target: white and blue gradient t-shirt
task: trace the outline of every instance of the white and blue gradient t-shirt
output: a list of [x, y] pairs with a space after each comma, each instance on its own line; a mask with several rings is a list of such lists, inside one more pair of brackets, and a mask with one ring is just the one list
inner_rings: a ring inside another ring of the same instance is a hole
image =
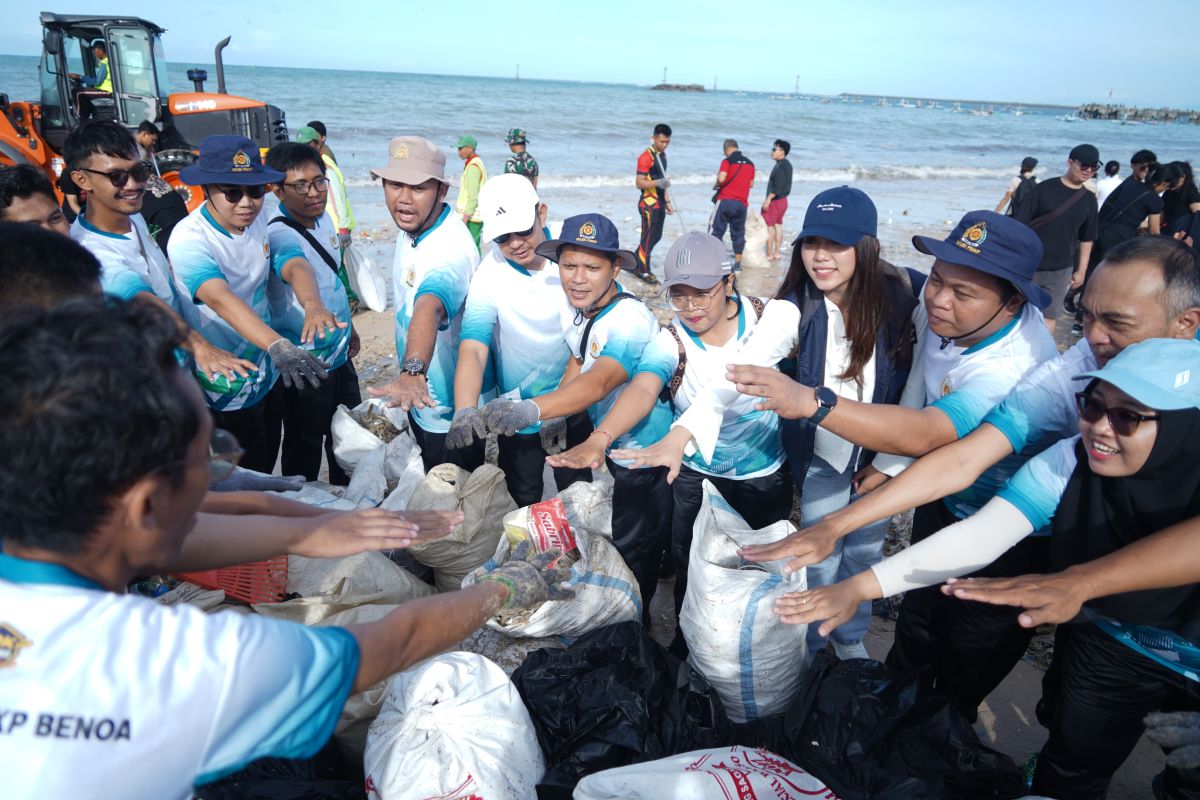
[[[562, 334], [560, 309], [565, 300], [558, 268], [554, 263], [547, 261], [541, 270], [530, 271], [505, 258], [495, 244], [489, 246], [471, 281], [463, 315], [461, 339], [476, 341], [488, 346], [495, 368], [498, 396], [516, 400], [530, 399], [556, 390], [561, 382], [570, 353]], [[529, 434], [540, 430], [540, 421], [518, 433]], [[546, 228], [547, 239], [557, 236], [557, 231]]]
[[[725, 409], [711, 461], [706, 462], [698, 451], [685, 456], [684, 461], [690, 468], [707, 475], [737, 479], [749, 479], [771, 474], [778, 470], [784, 459], [779, 429], [779, 418], [775, 413], [755, 409], [758, 398], [739, 394]], [[737, 335], [724, 346], [718, 347], [704, 343], [676, 317], [672, 323], [679, 334], [686, 357], [682, 383], [674, 397], [675, 413], [682, 415], [702, 391], [724, 379], [727, 366], [754, 329], [758, 317], [743, 299], [739, 306]], [[663, 328], [643, 351], [637, 371], [655, 374], [666, 386], [673, 376], [679, 361], [679, 344], [669, 330]]]
[[[624, 371], [627, 380], [589, 408], [588, 412], [593, 424], [598, 426], [611, 409], [632, 378], [636, 375], [643, 352], [660, 330], [658, 322], [647, 306], [638, 299], [628, 298], [612, 302], [594, 318], [585, 352], [581, 352], [582, 337], [588, 321], [571, 306], [564, 295], [560, 301], [561, 331], [572, 356], [582, 361], [581, 374], [590, 370], [600, 358], [608, 358], [617, 362]], [[611, 444], [611, 448], [641, 448], [657, 442], [669, 431], [672, 417], [669, 405], [660, 400], [646, 417]], [[615, 461], [619, 465], [628, 467], [629, 461]], [[617, 292], [624, 291], [618, 282]]]
[[195, 786], [215, 781], [261, 757], [305, 758], [314, 755], [330, 737], [354, 682], [361, 654], [353, 636], [342, 627], [308, 628], [298, 624], [230, 613], [207, 614], [188, 606], [165, 607], [149, 599], [113, 593], [60, 566], [0, 555], [0, 604], [5, 610], [3, 626], [19, 646], [9, 651], [0, 693], [5, 725], [0, 761], [6, 797], [152, 797], [186, 800]]
[[[349, 301], [344, 287], [338, 275], [302, 235], [282, 222], [267, 223], [270, 246], [273, 252], [283, 252], [298, 248], [314, 272], [321, 300], [338, 321], [347, 323], [347, 328], [339, 328], [316, 338], [312, 344], [302, 345], [300, 341], [305, 314], [291, 287], [284, 281], [279, 271], [285, 262], [275, 262], [268, 281], [268, 298], [273, 328], [286, 337], [293, 343], [308, 350], [330, 370], [341, 367], [347, 360], [351, 331]], [[328, 214], [324, 212], [309, 233], [336, 265], [340, 262], [340, 249], [335, 228]], [[275, 216], [291, 217], [282, 203], [278, 203]]]
[[479, 254], [474, 241], [464, 223], [444, 203], [440, 215], [431, 228], [414, 238], [401, 232], [397, 240], [392, 273], [396, 352], [399, 363], [403, 364], [407, 343], [407, 333], [417, 299], [424, 295], [432, 295], [440, 300], [445, 310], [445, 317], [437, 333], [433, 355], [427, 367], [428, 391], [437, 405], [432, 408], [412, 409], [413, 417], [423, 430], [433, 433], [447, 433], [454, 413], [453, 385], [462, 320], [462, 314], [472, 277], [479, 263]]
[[258, 369], [247, 377], [195, 373], [210, 407], [218, 411], [233, 411], [251, 407], [264, 399], [277, 380], [277, 372], [266, 352], [245, 339], [214, 311], [197, 298], [196, 293], [205, 282], [215, 279], [226, 280], [233, 294], [249, 306], [264, 323], [270, 325], [270, 311], [267, 296], [268, 277], [273, 267], [278, 269], [291, 258], [304, 258], [300, 248], [287, 246], [275, 252], [271, 250], [266, 223], [261, 214], [242, 233], [226, 231], [208, 212], [207, 202], [175, 226], [168, 247], [168, 253], [174, 272], [175, 286], [181, 297], [181, 312], [186, 322], [214, 345], [256, 364]]
[[142, 292], [154, 295], [176, 311], [180, 311], [180, 304], [171, 281], [171, 271], [166, 258], [149, 233], [142, 214], [130, 216], [131, 230], [128, 234], [118, 234], [102, 231], [88, 222], [84, 214], [79, 214], [71, 227], [71, 237], [91, 252], [101, 264], [101, 286], [106, 293], [129, 301]]

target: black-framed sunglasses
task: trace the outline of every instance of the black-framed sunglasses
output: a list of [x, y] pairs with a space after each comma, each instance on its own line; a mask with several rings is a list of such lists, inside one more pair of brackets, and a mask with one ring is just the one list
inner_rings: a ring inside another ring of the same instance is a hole
[[149, 176], [149, 169], [144, 163], [140, 163], [131, 169], [118, 169], [106, 172], [87, 168], [77, 168], [79, 171], [102, 175], [108, 178], [114, 188], [123, 188], [131, 178], [137, 183], [145, 183]]
[[1081, 418], [1090, 424], [1098, 422], [1102, 417], [1106, 416], [1111, 427], [1116, 434], [1122, 436], [1130, 436], [1134, 434], [1141, 422], [1161, 420], [1161, 415], [1146, 415], [1121, 407], [1105, 407], [1094, 397], [1086, 392], [1079, 392], [1075, 394], [1077, 408]]
[[266, 187], [263, 185], [247, 186], [233, 186], [217, 185], [213, 188], [222, 194], [227, 202], [234, 205], [240, 202], [244, 196], [254, 200], [262, 199], [266, 192]]
[[1086, 163], [1082, 162], [1078, 162], [1081, 170], [1094, 171], [1098, 171], [1102, 165], [1100, 162]]
[[512, 233], [508, 233], [493, 238], [493, 242], [498, 245], [504, 245], [513, 237], [525, 239], [531, 236], [538, 226], [538, 208], [536, 205], [533, 223], [529, 228], [523, 231]]

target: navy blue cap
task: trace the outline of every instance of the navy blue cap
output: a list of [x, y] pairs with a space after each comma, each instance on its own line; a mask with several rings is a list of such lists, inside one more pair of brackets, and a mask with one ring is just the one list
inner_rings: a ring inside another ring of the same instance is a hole
[[258, 146], [246, 137], [222, 134], [209, 136], [201, 141], [198, 162], [180, 170], [179, 177], [186, 184], [195, 186], [212, 184], [250, 186], [281, 182], [286, 177], [284, 173], [264, 166]]
[[1010, 282], [1032, 303], [1040, 309], [1044, 309], [1052, 302], [1049, 293], [1034, 282], [1034, 277], [1043, 256], [1043, 245], [1037, 234], [1024, 224], [1010, 217], [988, 210], [968, 212], [945, 241], [926, 236], [914, 236], [912, 241], [915, 248], [940, 260], [974, 269]]
[[566, 244], [617, 256], [623, 268], [634, 269], [637, 263], [635, 255], [631, 251], [620, 249], [618, 229], [607, 217], [598, 213], [587, 213], [567, 218], [562, 225], [560, 238], [547, 240], [536, 248], [536, 254], [557, 262], [560, 248]]
[[822, 191], [811, 200], [805, 215], [803, 228], [796, 238], [796, 243], [810, 236], [820, 237], [848, 246], [855, 245], [864, 236], [877, 236], [877, 211], [873, 202], [865, 192], [848, 186], [841, 186]]

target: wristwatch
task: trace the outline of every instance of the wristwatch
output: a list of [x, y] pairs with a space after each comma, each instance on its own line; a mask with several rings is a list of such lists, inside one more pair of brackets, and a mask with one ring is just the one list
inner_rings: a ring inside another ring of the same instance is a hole
[[419, 358], [411, 358], [404, 361], [402, 367], [402, 371], [407, 374], [413, 376], [422, 376], [426, 373], [427, 366], [426, 362]]
[[837, 394], [827, 387], [821, 386], [815, 390], [816, 399], [819, 405], [818, 409], [809, 419], [815, 425], [819, 425], [836, 405], [839, 399]]

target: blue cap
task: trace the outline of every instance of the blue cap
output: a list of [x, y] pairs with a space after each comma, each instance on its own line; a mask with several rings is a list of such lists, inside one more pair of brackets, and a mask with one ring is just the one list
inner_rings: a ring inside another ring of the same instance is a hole
[[618, 229], [607, 217], [597, 213], [587, 213], [568, 218], [563, 222], [559, 238], [545, 241], [535, 249], [537, 254], [557, 263], [559, 249], [565, 245], [576, 246], [616, 256], [623, 268], [634, 269], [637, 263], [635, 255], [631, 251], [620, 249]]
[[1148, 408], [1164, 411], [1200, 408], [1200, 343], [1192, 339], [1158, 339], [1145, 340], [1128, 346], [1106, 364], [1103, 368], [1075, 376], [1074, 379], [1096, 378], [1111, 384]]
[[254, 186], [281, 182], [286, 177], [284, 173], [264, 166], [258, 146], [246, 137], [222, 134], [209, 136], [201, 141], [199, 158], [197, 162], [179, 171], [179, 177], [185, 183], [192, 186], [212, 184]]
[[983, 210], [968, 212], [945, 241], [926, 236], [914, 236], [912, 242], [916, 249], [943, 261], [967, 267], [1009, 281], [1030, 302], [1040, 309], [1044, 309], [1051, 304], [1051, 295], [1033, 280], [1043, 256], [1043, 245], [1037, 234], [1027, 226], [1013, 218], [991, 211]]
[[805, 215], [803, 228], [796, 238], [796, 243], [810, 236], [821, 237], [848, 246], [856, 245], [863, 236], [877, 237], [877, 211], [873, 202], [865, 192], [848, 186], [841, 186], [822, 191], [811, 200]]

